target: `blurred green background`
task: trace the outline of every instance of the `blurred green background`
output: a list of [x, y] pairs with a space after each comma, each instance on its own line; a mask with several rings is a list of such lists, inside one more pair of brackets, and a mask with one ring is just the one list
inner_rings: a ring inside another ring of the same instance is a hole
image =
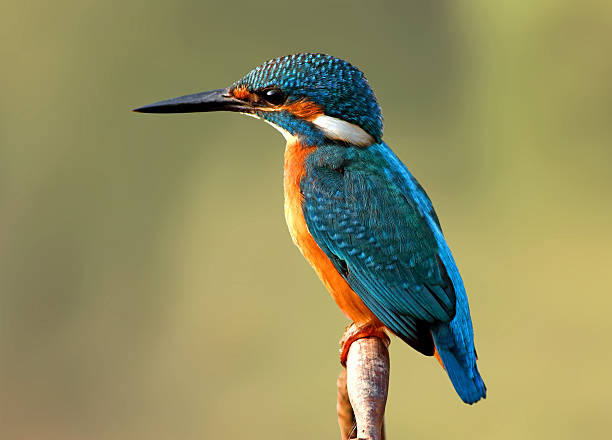
[[612, 322], [611, 192], [612, 186], [612, 3], [603, 1], [451, 1], [249, 2], [62, 0], [4, 2], [0, 19], [0, 211], [0, 439], [129, 439], [338, 438], [335, 410], [335, 380], [339, 369], [336, 344], [347, 323], [289, 238], [282, 211], [282, 136], [261, 122], [231, 114], [157, 116], [130, 113], [131, 108], [168, 97], [225, 86], [268, 58], [301, 51], [321, 51], [343, 57], [365, 71], [383, 106], [387, 140], [431, 194], [469, 291], [482, 373], [489, 388], [489, 399], [471, 408], [461, 403], [440, 367], [396, 339], [391, 345], [392, 373], [387, 418], [389, 438], [569, 439], [609, 438], [612, 385], [610, 373]]

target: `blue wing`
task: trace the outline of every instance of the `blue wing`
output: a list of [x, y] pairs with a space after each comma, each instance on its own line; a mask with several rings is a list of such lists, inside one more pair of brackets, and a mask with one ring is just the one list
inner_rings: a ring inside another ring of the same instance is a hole
[[454, 387], [465, 402], [472, 403], [486, 396], [486, 388], [477, 368], [472, 326], [465, 288], [449, 248], [444, 238], [430, 199], [404, 165], [385, 144], [381, 143], [360, 149], [349, 147], [320, 147], [308, 157], [301, 189], [304, 197], [303, 212], [310, 233], [351, 287], [383, 324], [420, 352], [429, 355], [434, 353], [434, 342]]
[[433, 355], [433, 342], [429, 328], [438, 323], [452, 321], [456, 311], [455, 289], [441, 258], [432, 222], [438, 227], [431, 203], [421, 189], [416, 198], [406, 186], [393, 177], [393, 165], [377, 150], [352, 150], [350, 155], [343, 157], [339, 167], [333, 168], [333, 149], [327, 150], [321, 146], [310, 161], [306, 175], [302, 182], [304, 200], [303, 211], [309, 230], [319, 245], [353, 289], [370, 309], [386, 326], [416, 349], [426, 354]]

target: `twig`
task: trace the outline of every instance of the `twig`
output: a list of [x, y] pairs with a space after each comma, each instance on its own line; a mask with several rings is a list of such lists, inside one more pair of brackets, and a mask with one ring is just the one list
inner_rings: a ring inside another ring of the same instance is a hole
[[348, 394], [346, 378], [347, 374], [346, 368], [343, 368], [338, 376], [337, 385], [337, 411], [342, 440], [349, 440], [351, 436], [356, 428], [355, 418]]
[[390, 362], [387, 348], [389, 341], [376, 337], [368, 337], [356, 340], [350, 346], [345, 369], [340, 373], [337, 383], [338, 387], [337, 406], [338, 419], [343, 440], [351, 439], [355, 433], [355, 438], [366, 440], [384, 440], [384, 429], [383, 422], [388, 390]]

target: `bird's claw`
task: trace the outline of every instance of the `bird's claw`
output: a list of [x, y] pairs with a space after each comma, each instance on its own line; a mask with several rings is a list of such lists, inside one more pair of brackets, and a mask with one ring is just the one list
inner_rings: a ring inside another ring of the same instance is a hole
[[376, 337], [382, 340], [387, 347], [390, 343], [390, 339], [385, 331], [384, 327], [373, 325], [358, 326], [354, 323], [346, 327], [345, 331], [340, 341], [340, 362], [342, 366], [346, 367], [346, 363], [350, 347], [352, 343], [359, 339], [372, 337]]

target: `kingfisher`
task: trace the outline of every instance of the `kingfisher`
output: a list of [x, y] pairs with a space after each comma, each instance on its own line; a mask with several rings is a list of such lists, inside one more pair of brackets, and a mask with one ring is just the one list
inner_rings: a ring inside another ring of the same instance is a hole
[[473, 331], [466, 290], [431, 201], [422, 186], [383, 140], [383, 120], [380, 106], [364, 74], [348, 62], [323, 53], [299, 53], [270, 60], [255, 68], [229, 87], [177, 97], [134, 109], [143, 113], [173, 113], [227, 111], [242, 113], [263, 120], [281, 132], [286, 140], [284, 159], [284, 208], [286, 221], [293, 241], [316, 272], [341, 310], [354, 324], [355, 331], [342, 339], [341, 362], [345, 364], [351, 342], [364, 337], [387, 338], [387, 332], [393, 333], [423, 355], [436, 357], [447, 373], [457, 393], [465, 403], [472, 404], [486, 397], [486, 387], [478, 370]]

